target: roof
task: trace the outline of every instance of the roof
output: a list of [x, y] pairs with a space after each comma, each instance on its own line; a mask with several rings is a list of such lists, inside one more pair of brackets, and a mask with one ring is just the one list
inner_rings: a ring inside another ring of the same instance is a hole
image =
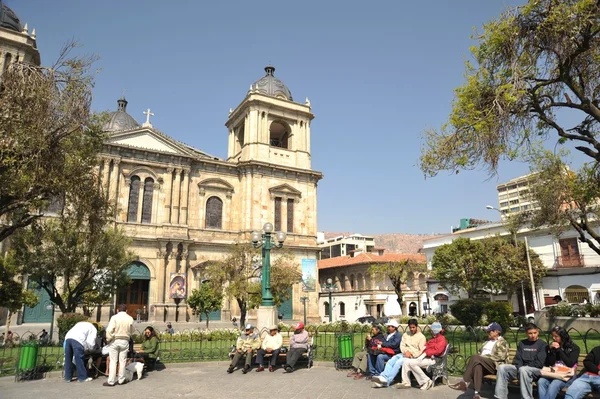
[[335, 257], [318, 261], [318, 269], [323, 269], [348, 266], [364, 264], [386, 263], [391, 262], [397, 262], [411, 260], [417, 263], [426, 264], [426, 256], [423, 254], [384, 254], [380, 256], [374, 253], [361, 253], [353, 257], [345, 256]]
[[252, 84], [251, 90], [256, 90], [260, 92], [269, 96], [276, 97], [282, 97], [288, 100], [293, 101], [291, 92], [287, 86], [280, 80], [274, 76], [275, 68], [270, 65], [265, 68], [266, 75]]

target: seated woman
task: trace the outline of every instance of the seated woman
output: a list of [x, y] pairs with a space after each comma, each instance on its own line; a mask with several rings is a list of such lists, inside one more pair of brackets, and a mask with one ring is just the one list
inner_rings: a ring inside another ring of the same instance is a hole
[[[545, 366], [550, 367], [565, 366], [577, 370], [577, 362], [580, 352], [580, 348], [573, 342], [568, 333], [563, 327], [557, 326], [552, 329], [552, 333], [553, 342], [548, 345], [548, 349]], [[570, 380], [566, 381], [559, 379], [554, 379], [546, 377], [540, 377], [537, 382], [539, 399], [555, 399], [563, 387], [569, 385], [577, 377], [573, 376]]]
[[488, 335], [488, 340], [480, 350], [478, 354], [471, 356], [464, 373], [462, 380], [455, 384], [448, 386], [456, 390], [466, 391], [469, 387], [474, 389], [474, 399], [480, 399], [479, 393], [481, 390], [484, 375], [496, 375], [498, 365], [508, 362], [509, 346], [506, 340], [501, 336], [502, 330], [501, 326], [497, 323], [493, 322], [485, 329]]
[[158, 356], [159, 342], [156, 332], [150, 325], [144, 331], [144, 339], [142, 343], [142, 349], [136, 352], [136, 358], [142, 358], [144, 363], [153, 363]]
[[371, 329], [371, 333], [366, 335], [365, 343], [364, 346], [365, 350], [355, 354], [352, 365], [353, 369], [347, 376], [356, 379], [364, 378], [365, 374], [368, 370], [367, 359], [367, 355], [377, 349], [377, 345], [381, 343], [385, 339], [382, 333], [382, 327], [378, 325], [374, 325]]

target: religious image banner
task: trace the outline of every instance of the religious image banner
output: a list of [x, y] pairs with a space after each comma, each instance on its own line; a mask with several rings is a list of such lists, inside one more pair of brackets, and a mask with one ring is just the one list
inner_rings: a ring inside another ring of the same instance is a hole
[[170, 291], [169, 289], [171, 299], [186, 299], [186, 291], [185, 274], [181, 273], [171, 273], [170, 276]]
[[302, 259], [302, 288], [303, 292], [316, 292], [317, 270], [317, 259]]

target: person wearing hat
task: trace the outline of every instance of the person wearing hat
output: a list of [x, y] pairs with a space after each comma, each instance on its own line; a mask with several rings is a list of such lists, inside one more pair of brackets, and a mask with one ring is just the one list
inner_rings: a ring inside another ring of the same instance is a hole
[[365, 351], [356, 352], [352, 364], [353, 370], [347, 374], [347, 377], [352, 377], [357, 380], [365, 377], [365, 374], [368, 368], [367, 357], [369, 353], [374, 353], [377, 349], [377, 345], [384, 341], [385, 338], [382, 333], [383, 329], [381, 325], [373, 325], [371, 329], [371, 333], [366, 335], [364, 346]]
[[429, 377], [427, 377], [423, 370], [427, 366], [435, 364], [434, 357], [440, 357], [445, 351], [448, 343], [442, 333], [442, 325], [438, 322], [434, 322], [430, 327], [433, 337], [425, 345], [423, 352], [419, 354], [414, 358], [409, 359], [405, 359], [401, 369], [402, 383], [397, 386], [399, 389], [411, 387], [409, 373], [412, 372], [417, 382], [422, 390], [427, 390], [433, 387], [433, 383]]
[[250, 370], [253, 351], [259, 349], [261, 345], [260, 336], [256, 333], [254, 333], [254, 326], [250, 324], [245, 325], [245, 332], [239, 336], [236, 342], [236, 349], [230, 365], [226, 373], [232, 373], [241, 358], [245, 356], [245, 365], [242, 371], [244, 375]]
[[266, 353], [271, 354], [271, 359], [269, 367], [269, 371], [273, 372], [276, 365], [277, 360], [282, 343], [282, 337], [278, 330], [278, 325], [273, 325], [269, 330], [269, 334], [262, 341], [261, 348], [257, 351], [256, 361], [255, 361], [258, 366], [255, 372], [260, 372], [264, 371], [263, 360]]
[[290, 340], [290, 348], [287, 354], [286, 360], [286, 364], [284, 368], [287, 373], [290, 373], [294, 371], [294, 367], [296, 363], [302, 354], [308, 350], [309, 346], [309, 337], [308, 333], [304, 328], [304, 324], [300, 322], [295, 326], [295, 331]]
[[466, 392], [468, 388], [474, 389], [474, 399], [480, 399], [479, 393], [482, 387], [483, 379], [484, 375], [496, 375], [498, 366], [507, 362], [509, 354], [509, 346], [507, 341], [501, 336], [502, 328], [498, 323], [494, 322], [487, 326], [485, 330], [488, 335], [488, 339], [479, 350], [479, 354], [472, 355], [467, 365], [462, 379], [458, 383], [448, 386], [452, 389], [458, 390]]
[[388, 387], [393, 381], [400, 370], [405, 360], [415, 358], [418, 354], [422, 353], [425, 348], [426, 342], [426, 338], [418, 329], [418, 324], [417, 320], [413, 318], [408, 321], [408, 326], [409, 330], [402, 336], [400, 347], [400, 352], [391, 358], [385, 365], [384, 371], [378, 376], [373, 377], [373, 388], [379, 388]]
[[389, 320], [386, 324], [388, 334], [385, 337], [384, 341], [378, 345], [375, 354], [369, 354], [367, 359], [369, 375], [367, 379], [371, 379], [375, 376], [380, 375], [383, 371], [385, 366], [385, 362], [392, 358], [395, 355], [399, 353], [400, 349], [399, 349], [402, 336], [398, 329], [399, 325], [396, 320]]

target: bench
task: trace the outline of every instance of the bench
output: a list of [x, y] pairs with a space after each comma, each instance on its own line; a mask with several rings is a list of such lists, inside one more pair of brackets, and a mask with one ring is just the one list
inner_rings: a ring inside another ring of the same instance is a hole
[[451, 345], [447, 343], [447, 345], [442, 356], [434, 358], [435, 364], [427, 366], [426, 371], [431, 374], [431, 379], [434, 385], [437, 379], [442, 378], [441, 385], [448, 385], [448, 375], [447, 360], [448, 354], [451, 349]]
[[[303, 353], [301, 357], [307, 360], [309, 369], [312, 367], [315, 347], [313, 343], [314, 338], [312, 334], [309, 333], [309, 346], [307, 352]], [[287, 356], [287, 351], [290, 345], [290, 336], [282, 336], [282, 349], [286, 348], [284, 351], [280, 351], [278, 355], [278, 359], [285, 359]], [[232, 359], [234, 355], [236, 349], [235, 345], [233, 345], [229, 354], [229, 358]], [[273, 354], [269, 353], [264, 354], [264, 358], [271, 358]], [[253, 358], [256, 358], [256, 353], [253, 353]]]

